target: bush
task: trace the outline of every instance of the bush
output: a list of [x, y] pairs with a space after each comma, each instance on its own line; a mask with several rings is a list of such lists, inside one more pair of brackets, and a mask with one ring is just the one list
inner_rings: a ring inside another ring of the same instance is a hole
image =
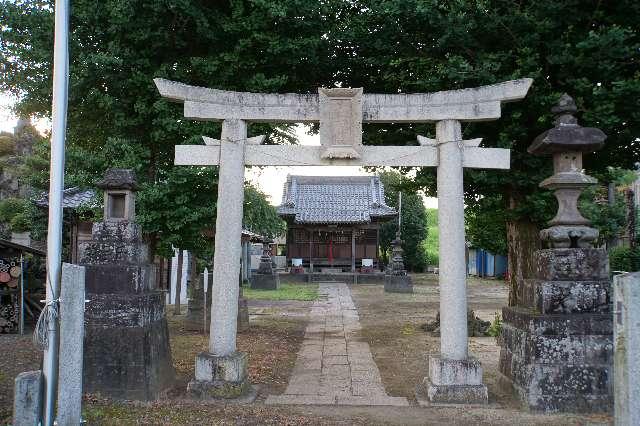
[[7, 198], [7, 199], [0, 201], [0, 222], [10, 226], [10, 231], [15, 232], [25, 232], [30, 230], [32, 225], [32, 215], [30, 209], [30, 205], [28, 200], [15, 198]]
[[619, 271], [632, 272], [640, 270], [640, 248], [632, 249], [628, 247], [616, 247], [609, 250], [610, 271]]
[[15, 150], [15, 144], [11, 137], [7, 136], [0, 136], [0, 157], [3, 156], [10, 155], [14, 154]]
[[28, 212], [24, 211], [17, 214], [12, 218], [10, 222], [10, 226], [12, 231], [18, 233], [29, 231], [31, 228], [31, 221]]
[[487, 331], [488, 336], [496, 337], [500, 336], [502, 329], [502, 320], [500, 315], [497, 311], [494, 316], [494, 319], [489, 327]]
[[7, 199], [0, 201], [0, 222], [10, 223], [14, 216], [25, 211], [26, 210], [28, 201], [23, 199], [13, 198], [7, 198]]

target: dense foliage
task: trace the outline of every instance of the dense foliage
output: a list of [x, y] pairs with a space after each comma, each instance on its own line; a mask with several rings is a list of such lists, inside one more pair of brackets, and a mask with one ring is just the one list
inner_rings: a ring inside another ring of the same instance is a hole
[[[401, 174], [394, 172], [385, 172], [378, 174], [385, 188], [385, 200], [388, 205], [398, 210], [398, 193], [402, 191], [402, 209], [401, 234], [404, 262], [407, 270], [418, 272], [425, 270], [427, 265], [426, 253], [423, 247], [424, 241], [427, 235], [427, 213], [421, 196], [414, 190], [409, 189], [406, 181]], [[384, 258], [388, 260], [391, 252], [391, 242], [395, 237], [399, 226], [396, 220], [383, 223], [380, 228], [380, 245]]]
[[[609, 136], [605, 150], [587, 157], [586, 167], [590, 171], [604, 170], [606, 166], [628, 167], [639, 158], [640, 100], [639, 34], [640, 3], [632, 0], [608, 1], [589, 0], [517, 2], [510, 1], [334, 0], [319, 2], [300, 0], [236, 0], [217, 2], [177, 0], [162, 2], [154, 0], [74, 0], [72, 18], [69, 142], [87, 151], [86, 159], [101, 151], [110, 165], [125, 157], [138, 167], [145, 188], [166, 187], [165, 183], [178, 181], [199, 182], [201, 170], [171, 167], [172, 147], [200, 134], [216, 135], [220, 128], [215, 123], [194, 123], [181, 120], [181, 109], [160, 99], [151, 81], [153, 77], [164, 77], [193, 84], [232, 90], [314, 92], [319, 85], [365, 86], [365, 92], [424, 92], [477, 86], [522, 77], [535, 79], [527, 99], [504, 107], [502, 119], [489, 123], [468, 123], [463, 126], [464, 137], [484, 137], [483, 145], [512, 148], [511, 171], [466, 171], [465, 176], [466, 203], [471, 209], [470, 231], [487, 226], [477, 235], [505, 232], [499, 223], [532, 224], [529, 235], [554, 212], [552, 197], [536, 185], [551, 173], [551, 160], [528, 155], [525, 150], [535, 136], [551, 126], [550, 108], [561, 93], [568, 92], [577, 100], [582, 125], [599, 127]], [[47, 116], [50, 103], [52, 28], [52, 2], [39, 0], [0, 0], [0, 89], [20, 95], [19, 111]], [[415, 144], [415, 133], [433, 135], [432, 124], [364, 125], [364, 139], [367, 144]], [[436, 196], [433, 169], [419, 170], [413, 184]], [[263, 125], [252, 125], [251, 133], [269, 133], [271, 143], [283, 140], [281, 132]], [[172, 202], [155, 203], [152, 207], [160, 217], [171, 218]], [[507, 240], [510, 248], [518, 240], [517, 226], [506, 226], [513, 235]]]
[[609, 250], [610, 271], [623, 272], [627, 272], [640, 271], [640, 248], [618, 247]]

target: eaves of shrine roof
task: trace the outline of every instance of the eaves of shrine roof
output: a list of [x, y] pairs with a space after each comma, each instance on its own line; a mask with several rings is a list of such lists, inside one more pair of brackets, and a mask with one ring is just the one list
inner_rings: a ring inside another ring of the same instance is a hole
[[282, 203], [277, 209], [279, 215], [284, 218], [292, 218], [295, 223], [304, 224], [337, 224], [370, 223], [374, 219], [388, 219], [397, 215], [396, 210], [385, 204], [384, 187], [378, 176], [297, 176], [289, 175], [284, 188]]
[[[82, 207], [94, 208], [99, 206], [94, 198], [97, 193], [91, 189], [82, 189], [77, 187], [73, 187], [63, 190], [63, 198], [62, 207], [65, 208], [76, 209]], [[35, 204], [41, 207], [48, 207], [49, 203], [49, 193], [43, 193], [39, 199], [35, 200]]]

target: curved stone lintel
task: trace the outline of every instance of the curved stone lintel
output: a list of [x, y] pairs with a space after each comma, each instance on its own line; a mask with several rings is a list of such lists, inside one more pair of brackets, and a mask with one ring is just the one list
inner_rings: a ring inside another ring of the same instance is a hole
[[[500, 117], [500, 103], [514, 101], [524, 98], [532, 83], [532, 79], [519, 79], [482, 87], [430, 93], [400, 94], [363, 94], [363, 122], [425, 122], [452, 119], [468, 121], [492, 120]], [[319, 98], [317, 94], [272, 94], [228, 91], [194, 86], [159, 78], [153, 80], [162, 96], [173, 101], [185, 103], [185, 117], [204, 120], [220, 120], [230, 118], [237, 118], [254, 121], [319, 122]]]

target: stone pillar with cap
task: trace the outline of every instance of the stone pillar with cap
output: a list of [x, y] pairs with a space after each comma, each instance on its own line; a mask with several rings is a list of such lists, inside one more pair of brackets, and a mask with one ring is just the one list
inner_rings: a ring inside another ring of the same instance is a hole
[[601, 248], [592, 248], [599, 234], [578, 211], [578, 199], [583, 189], [596, 183], [595, 179], [583, 173], [582, 158], [584, 153], [595, 151], [603, 147], [606, 137], [600, 129], [580, 127], [575, 116], [577, 108], [572, 98], [564, 94], [552, 111], [555, 116], [555, 126], [537, 137], [527, 151], [535, 155], [549, 155], [553, 156], [554, 174], [539, 185], [554, 191], [559, 206], [556, 216], [549, 222], [550, 226], [540, 232], [541, 239], [548, 247], [534, 252], [535, 275], [517, 283], [517, 304], [503, 309], [503, 326], [499, 341], [501, 348], [499, 368], [501, 384], [513, 391], [527, 409], [546, 412], [607, 412], [612, 410], [613, 360], [611, 289], [607, 251]]
[[85, 266], [86, 296], [91, 302], [86, 305], [84, 347], [84, 387], [86, 392], [98, 393], [120, 399], [143, 400], [153, 400], [173, 384], [175, 375], [171, 356], [168, 327], [165, 312], [164, 293], [159, 289], [155, 280], [156, 275], [139, 225], [135, 223], [135, 195], [137, 188], [136, 178], [132, 169], [108, 169], [98, 185], [104, 192], [104, 221], [93, 224], [91, 240], [79, 243], [80, 264]]

